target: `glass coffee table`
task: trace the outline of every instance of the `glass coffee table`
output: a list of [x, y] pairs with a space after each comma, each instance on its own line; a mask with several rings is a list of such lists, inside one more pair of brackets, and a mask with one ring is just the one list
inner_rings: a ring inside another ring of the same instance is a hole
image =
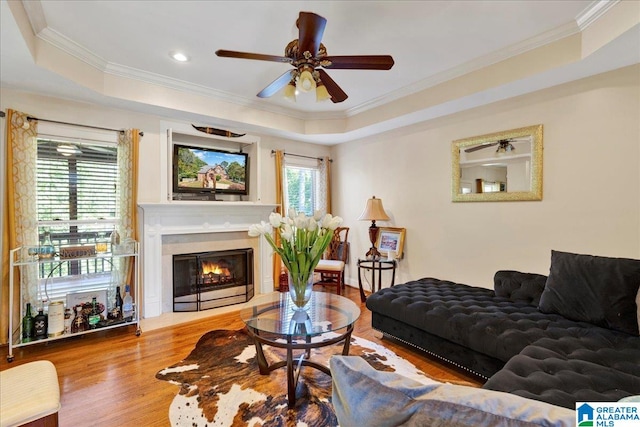
[[[302, 366], [309, 366], [331, 375], [329, 368], [325, 365], [310, 360], [311, 350], [344, 342], [342, 355], [348, 355], [351, 335], [360, 313], [359, 307], [350, 299], [334, 294], [322, 292], [313, 292], [310, 300], [302, 310], [298, 309], [287, 292], [275, 292], [257, 296], [243, 306], [240, 312], [240, 317], [246, 325], [249, 334], [254, 340], [260, 374], [267, 375], [272, 371], [287, 366], [287, 383], [288, 405], [291, 409], [295, 404], [295, 393], [300, 372]], [[286, 359], [269, 364], [265, 357], [262, 344], [286, 349]], [[303, 350], [298, 359], [294, 359], [294, 351]]]

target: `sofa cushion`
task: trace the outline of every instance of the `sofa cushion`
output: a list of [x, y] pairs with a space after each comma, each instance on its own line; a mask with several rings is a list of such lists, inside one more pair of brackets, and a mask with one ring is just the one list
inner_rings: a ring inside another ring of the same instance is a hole
[[518, 271], [506, 270], [499, 270], [494, 276], [494, 288], [496, 296], [504, 297], [515, 302], [523, 302], [537, 307], [542, 293], [545, 287], [547, 276], [531, 273], [523, 273]]
[[550, 273], [540, 300], [539, 307], [543, 313], [557, 313], [569, 319], [586, 322], [635, 335], [639, 334], [637, 307], [635, 301], [640, 285], [640, 260], [594, 256], [552, 251]]
[[491, 426], [527, 427], [538, 426], [573, 426], [575, 421], [575, 412], [567, 409], [503, 393], [462, 386], [432, 382], [425, 384], [392, 372], [381, 372], [374, 369], [360, 357], [350, 356], [333, 356], [330, 361], [333, 382], [332, 401], [340, 426], [366, 426], [371, 427], [394, 426], [446, 426], [450, 427]]
[[626, 396], [640, 394], [640, 338], [627, 334], [594, 327], [590, 330], [572, 329], [569, 334], [559, 339], [543, 339], [527, 347], [518, 355], [513, 358], [497, 373], [485, 383], [484, 388], [511, 393], [573, 409], [577, 401], [616, 401]]

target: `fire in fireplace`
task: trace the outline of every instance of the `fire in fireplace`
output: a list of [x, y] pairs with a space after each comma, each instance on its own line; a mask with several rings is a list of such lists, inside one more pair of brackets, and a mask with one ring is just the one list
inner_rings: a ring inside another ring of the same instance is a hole
[[173, 274], [174, 312], [191, 311], [198, 311], [246, 302], [254, 296], [253, 248], [173, 255]]

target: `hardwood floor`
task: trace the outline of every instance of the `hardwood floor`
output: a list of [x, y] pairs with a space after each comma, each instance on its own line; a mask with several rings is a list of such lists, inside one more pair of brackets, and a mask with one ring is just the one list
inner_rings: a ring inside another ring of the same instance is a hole
[[[2, 347], [4, 354], [0, 362], [0, 371], [32, 361], [46, 359], [54, 363], [59, 377], [62, 409], [59, 414], [60, 426], [164, 426], [169, 425], [168, 416], [169, 405], [178, 391], [178, 386], [154, 378], [158, 371], [185, 358], [203, 334], [213, 329], [239, 329], [244, 326], [236, 311], [169, 327], [144, 332], [136, 338], [134, 326], [127, 327], [15, 349], [14, 353], [15, 359], [11, 364], [6, 361], [6, 346]], [[371, 329], [371, 314], [360, 300], [357, 289], [347, 287], [345, 294], [360, 306], [362, 312], [355, 329], [355, 335], [383, 345], [410, 361], [427, 374], [442, 381], [461, 382], [478, 387], [482, 383], [474, 376], [442, 364], [436, 360], [405, 345], [381, 338], [382, 334]]]

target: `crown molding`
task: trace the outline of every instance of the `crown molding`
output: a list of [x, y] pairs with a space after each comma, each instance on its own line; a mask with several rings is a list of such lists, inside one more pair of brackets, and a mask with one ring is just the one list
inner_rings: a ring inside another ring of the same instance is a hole
[[347, 111], [347, 116], [352, 116], [399, 99], [409, 95], [414, 94], [462, 76], [479, 70], [516, 56], [563, 39], [580, 32], [578, 25], [574, 21], [563, 25], [502, 49], [483, 56], [431, 76], [416, 83], [402, 88], [386, 96], [375, 99], [352, 108]]
[[617, 4], [618, 4], [620, 0], [597, 0], [590, 5], [576, 17], [576, 22], [581, 32], [601, 17], [609, 10]]
[[87, 64], [105, 73], [164, 87], [178, 91], [210, 97], [221, 101], [290, 117], [301, 120], [318, 119], [342, 119], [354, 116], [459, 77], [562, 39], [580, 32], [604, 15], [611, 8], [617, 4], [619, 0], [596, 0], [577, 16], [575, 20], [536, 36], [446, 70], [414, 84], [403, 87], [387, 95], [370, 100], [342, 112], [303, 112], [272, 104], [256, 103], [255, 99], [243, 97], [201, 85], [109, 62], [67, 37], [48, 27], [46, 21], [40, 0], [23, 1], [22, 2], [34, 32], [38, 37]]
[[318, 119], [328, 119], [345, 118], [344, 114], [331, 112], [308, 113], [286, 108], [278, 105], [263, 103], [256, 103], [255, 99], [243, 97], [201, 85], [146, 71], [114, 63], [110, 63], [78, 43], [56, 31], [46, 26], [37, 33], [38, 38], [96, 69], [104, 73], [124, 78], [131, 79], [187, 93], [195, 94], [246, 107], [286, 116], [299, 120]]
[[40, 39], [87, 64], [101, 71], [105, 70], [108, 64], [106, 60], [87, 49], [83, 46], [69, 38], [56, 31], [48, 27], [40, 31], [37, 35]]
[[21, 3], [25, 11], [30, 23], [34, 35], [38, 35], [41, 31], [47, 28], [47, 24], [42, 5], [40, 0], [27, 1], [23, 0]]

